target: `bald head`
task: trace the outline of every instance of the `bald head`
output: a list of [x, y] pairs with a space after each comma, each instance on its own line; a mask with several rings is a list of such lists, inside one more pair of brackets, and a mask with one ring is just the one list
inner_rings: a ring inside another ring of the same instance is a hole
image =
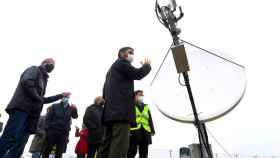
[[94, 103], [96, 105], [104, 105], [105, 101], [102, 96], [99, 96], [95, 98]]
[[55, 64], [55, 62], [53, 58], [45, 58], [47, 59], [43, 60], [41, 64]]
[[43, 60], [41, 64], [42, 67], [49, 73], [53, 70], [55, 66], [55, 62], [53, 58], [48, 58], [44, 60]]

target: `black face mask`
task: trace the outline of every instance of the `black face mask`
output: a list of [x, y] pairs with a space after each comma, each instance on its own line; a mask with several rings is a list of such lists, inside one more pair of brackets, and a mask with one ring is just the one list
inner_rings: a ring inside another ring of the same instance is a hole
[[53, 71], [54, 67], [54, 65], [52, 64], [45, 64], [44, 66], [46, 71], [49, 73]]

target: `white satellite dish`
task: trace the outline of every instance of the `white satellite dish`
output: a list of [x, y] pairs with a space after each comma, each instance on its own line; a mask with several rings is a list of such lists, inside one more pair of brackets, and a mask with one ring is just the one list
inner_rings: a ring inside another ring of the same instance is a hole
[[[201, 114], [198, 115], [200, 122], [209, 122], [221, 118], [233, 110], [240, 102], [244, 96], [247, 84], [244, 66], [231, 62], [232, 60], [226, 57], [222, 57], [199, 47], [192, 45], [185, 45], [185, 46], [190, 67], [189, 75], [193, 93], [197, 108]], [[178, 83], [178, 77], [172, 55], [169, 52], [161, 68], [156, 75], [151, 85], [152, 96], [154, 104], [163, 115], [173, 120], [184, 123], [194, 123], [195, 119], [193, 115], [185, 115], [192, 112], [190, 103], [188, 99], [186, 87], [183, 86]]]

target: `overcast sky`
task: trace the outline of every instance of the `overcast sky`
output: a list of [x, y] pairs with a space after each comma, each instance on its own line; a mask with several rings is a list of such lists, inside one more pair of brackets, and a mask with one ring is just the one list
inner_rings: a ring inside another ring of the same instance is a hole
[[[0, 70], [1, 74], [0, 83], [0, 111], [2, 115], [0, 120], [6, 122], [8, 116], [4, 110], [12, 96], [21, 74], [26, 68], [32, 65], [39, 65], [42, 60], [47, 57], [53, 57], [56, 61], [56, 69], [51, 73], [47, 90], [47, 95], [53, 95], [65, 91], [69, 91], [73, 93], [71, 101], [77, 105], [80, 117], [72, 123], [81, 127], [82, 117], [87, 106], [93, 102], [94, 97], [101, 94], [106, 72], [116, 58], [118, 49], [124, 46], [130, 46], [135, 48], [135, 66], [139, 66], [139, 61], [146, 57], [151, 58], [153, 70], [149, 76], [135, 86], [139, 89], [149, 90], [148, 86], [172, 40], [166, 29], [157, 21], [154, 11], [154, 1], [148, 0], [129, 0], [75, 1], [71, 0], [65, 1], [56, 0], [44, 1], [0, 1]], [[278, 123], [279, 117], [279, 83], [280, 77], [278, 70], [280, 66], [279, 57], [280, 50], [278, 42], [280, 41], [279, 4], [278, 0], [213, 0], [209, 1], [199, 0], [177, 0], [178, 4], [182, 5], [185, 16], [178, 25], [182, 30], [180, 37], [207, 49], [218, 50], [233, 57], [246, 67], [246, 74], [248, 83], [246, 95], [237, 108], [228, 115], [216, 121], [206, 124], [209, 129], [226, 149], [232, 153], [279, 155], [280, 139], [280, 127]], [[160, 114], [152, 103], [150, 99], [146, 99], [151, 107], [156, 129], [156, 134], [154, 138], [152, 148], [157, 149], [177, 149], [182, 146], [186, 146], [197, 141], [195, 128], [189, 124], [182, 124], [169, 120]], [[72, 139], [74, 136], [72, 131], [69, 149], [72, 153], [77, 139]], [[210, 140], [215, 152], [223, 152], [210, 136]]]

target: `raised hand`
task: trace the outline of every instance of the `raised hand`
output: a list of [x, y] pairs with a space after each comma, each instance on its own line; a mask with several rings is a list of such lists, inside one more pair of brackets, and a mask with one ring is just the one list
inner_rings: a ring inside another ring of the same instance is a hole
[[151, 60], [149, 58], [145, 58], [144, 61], [139, 62], [143, 65], [146, 64], [150, 65], [151, 64]]
[[63, 97], [70, 97], [71, 93], [72, 92], [64, 92], [62, 93]]

